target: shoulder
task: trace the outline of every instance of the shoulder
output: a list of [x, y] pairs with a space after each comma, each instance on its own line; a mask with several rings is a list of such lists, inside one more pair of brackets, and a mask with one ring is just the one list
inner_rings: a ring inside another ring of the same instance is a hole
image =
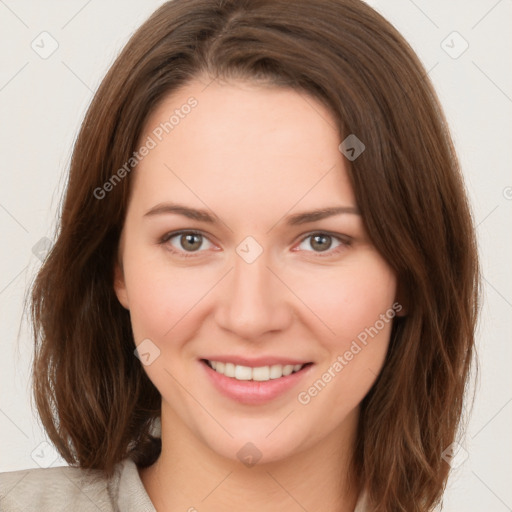
[[[32, 511], [43, 512], [50, 511], [55, 512], [71, 510], [72, 505], [81, 511], [112, 512], [119, 509], [120, 501], [124, 501], [126, 506], [123, 510], [137, 510], [131, 506], [135, 502], [147, 505], [143, 509], [151, 511], [150, 503], [141, 482], [134, 462], [129, 459], [125, 459], [116, 466], [113, 476], [108, 479], [101, 470], [89, 470], [72, 467], [59, 467], [43, 469], [31, 469], [4, 473], [0, 473], [0, 510], [7, 512], [25, 512]], [[120, 487], [128, 487], [129, 491], [126, 495]]]
[[366, 512], [370, 510], [368, 504], [368, 494], [366, 490], [363, 490], [359, 496], [354, 512]]

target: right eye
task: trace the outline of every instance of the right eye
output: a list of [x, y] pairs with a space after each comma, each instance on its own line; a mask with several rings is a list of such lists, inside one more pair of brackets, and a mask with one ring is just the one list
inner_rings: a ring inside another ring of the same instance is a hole
[[180, 257], [195, 257], [197, 253], [204, 252], [200, 250], [204, 243], [207, 242], [214, 246], [202, 233], [195, 231], [180, 231], [176, 232], [172, 232], [168, 233], [161, 238], [159, 243], [166, 246], [172, 253], [176, 254]]

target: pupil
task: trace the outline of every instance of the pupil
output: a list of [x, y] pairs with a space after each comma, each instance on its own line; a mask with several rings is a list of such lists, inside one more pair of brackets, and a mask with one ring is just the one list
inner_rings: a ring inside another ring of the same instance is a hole
[[[329, 236], [321, 235], [314, 235], [312, 239], [312, 247], [315, 248], [319, 249], [320, 251], [324, 251], [330, 248], [331, 243], [325, 243], [326, 240], [331, 238]], [[319, 240], [324, 242], [320, 242], [320, 243], [316, 248], [315, 245]]]
[[[199, 238], [199, 235], [195, 234], [185, 234], [187, 235], [182, 235], [182, 240], [184, 239], [186, 243], [184, 245], [185, 249], [187, 246], [187, 244], [194, 245], [193, 239], [195, 238]], [[198, 249], [201, 245], [200, 241], [195, 243], [196, 247], [192, 247], [188, 246], [193, 250]]]

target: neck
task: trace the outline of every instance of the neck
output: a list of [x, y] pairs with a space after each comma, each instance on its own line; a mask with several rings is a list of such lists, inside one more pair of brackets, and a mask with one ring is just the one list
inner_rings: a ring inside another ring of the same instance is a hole
[[319, 443], [286, 459], [248, 467], [235, 460], [223, 457], [214, 452], [185, 427], [175, 415], [163, 405], [162, 410], [162, 453], [151, 467], [140, 470], [141, 479], [157, 511], [219, 512], [230, 511], [258, 512], [262, 510], [269, 512], [322, 510], [326, 512], [353, 512], [359, 495], [357, 484], [350, 474], [350, 464], [357, 426], [358, 409], [354, 411], [341, 428]]

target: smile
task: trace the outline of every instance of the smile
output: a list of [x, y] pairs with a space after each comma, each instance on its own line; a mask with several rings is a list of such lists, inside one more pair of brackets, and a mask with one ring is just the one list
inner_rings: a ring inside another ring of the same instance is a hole
[[278, 364], [270, 366], [250, 367], [248, 366], [236, 365], [232, 363], [226, 363], [219, 361], [214, 361], [206, 360], [206, 362], [211, 368], [217, 372], [231, 378], [242, 381], [247, 381], [251, 380], [256, 381], [266, 381], [283, 377], [299, 371], [307, 364], [311, 364], [311, 363], [291, 365], [284, 365]]
[[209, 381], [220, 394], [236, 402], [247, 405], [257, 405], [266, 403], [282, 396], [286, 397], [291, 390], [299, 385], [306, 375], [310, 373], [315, 365], [311, 362], [299, 364], [272, 364], [256, 366], [248, 366], [222, 361], [205, 359], [199, 361]]

